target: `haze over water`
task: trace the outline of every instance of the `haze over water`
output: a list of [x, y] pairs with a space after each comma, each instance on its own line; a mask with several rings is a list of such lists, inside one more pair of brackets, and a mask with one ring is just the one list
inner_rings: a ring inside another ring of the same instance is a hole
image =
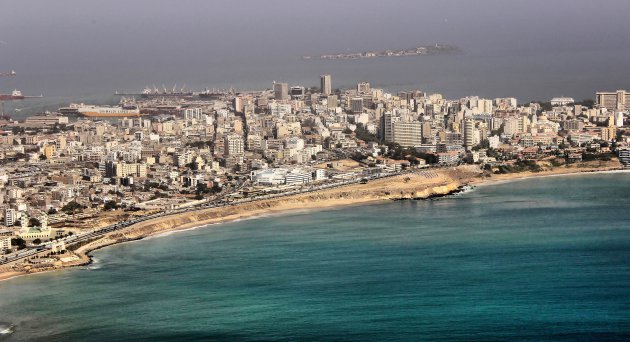
[[541, 178], [483, 187], [460, 196], [436, 201], [406, 201], [270, 217], [208, 227], [106, 248], [94, 253], [98, 261], [88, 270], [75, 269], [23, 277], [0, 283], [0, 320], [16, 323], [16, 331], [8, 341], [95, 341], [144, 340], [199, 341], [218, 340], [241, 341], [279, 340], [286, 341], [370, 340], [555, 341], [626, 341], [630, 340], [630, 241], [628, 237], [630, 173]]
[[[442, 93], [450, 98], [477, 95], [491, 98], [513, 96], [522, 101], [544, 100], [563, 95], [578, 99], [593, 98], [596, 90], [630, 89], [630, 47], [628, 42], [630, 2], [621, 0], [598, 1], [574, 0], [542, 1], [507, 1], [493, 0], [471, 1], [273, 1], [156, 1], [150, 0], [89, 2], [76, 0], [58, 1], [29, 1], [5, 0], [0, 7], [0, 70], [17, 70], [19, 77], [0, 79], [2, 93], [17, 88], [30, 95], [44, 94], [46, 99], [10, 104], [19, 108], [38, 109], [45, 104], [49, 110], [72, 101], [114, 102], [114, 91], [139, 91], [146, 85], [186, 86], [190, 88], [217, 87], [245, 89], [267, 89], [273, 80], [288, 82], [293, 85], [316, 86], [321, 73], [333, 74], [333, 87], [351, 87], [363, 79], [388, 90], [413, 89]], [[302, 61], [301, 56], [337, 52], [404, 48], [433, 43], [455, 44], [464, 50], [464, 55], [375, 59], [356, 61]]]

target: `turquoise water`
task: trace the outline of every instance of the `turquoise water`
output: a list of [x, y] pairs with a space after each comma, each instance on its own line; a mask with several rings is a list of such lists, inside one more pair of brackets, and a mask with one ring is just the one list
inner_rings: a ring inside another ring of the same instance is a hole
[[482, 187], [457, 197], [435, 201], [398, 202], [262, 218], [192, 230], [107, 248], [93, 253], [98, 261], [88, 270], [75, 269], [18, 278], [0, 284], [0, 321], [16, 323], [16, 332], [6, 340], [52, 341], [189, 340], [249, 341], [254, 340], [557, 340], [630, 340], [630, 173], [543, 178]]

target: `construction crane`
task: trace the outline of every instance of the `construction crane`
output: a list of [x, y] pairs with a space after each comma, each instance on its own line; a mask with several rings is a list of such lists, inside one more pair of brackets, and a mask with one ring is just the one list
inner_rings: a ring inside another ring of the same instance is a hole
[[11, 72], [1, 73], [0, 72], [0, 77], [11, 77], [16, 75], [16, 72], [13, 70], [9, 71]]

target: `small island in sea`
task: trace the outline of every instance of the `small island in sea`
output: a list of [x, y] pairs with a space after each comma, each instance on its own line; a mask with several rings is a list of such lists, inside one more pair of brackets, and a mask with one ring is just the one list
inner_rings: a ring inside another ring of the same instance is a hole
[[459, 53], [463, 51], [458, 47], [453, 45], [443, 44], [436, 44], [438, 43], [430, 45], [422, 45], [417, 47], [411, 48], [394, 50], [370, 51], [346, 53], [342, 53], [324, 54], [317, 57], [309, 56], [303, 56], [302, 59], [307, 60], [313, 59], [332, 60], [336, 60], [340, 59], [344, 60], [355, 59], [361, 59], [381, 57], [391, 57], [414, 56], [439, 55]]

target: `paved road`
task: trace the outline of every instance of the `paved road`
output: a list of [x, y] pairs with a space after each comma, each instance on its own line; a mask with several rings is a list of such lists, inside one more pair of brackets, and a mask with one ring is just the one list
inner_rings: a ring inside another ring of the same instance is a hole
[[[130, 220], [124, 221], [101, 228], [86, 232], [69, 236], [62, 239], [67, 246], [81, 242], [92, 240], [98, 238], [115, 231], [120, 230], [141, 222], [167, 216], [172, 215], [201, 210], [228, 206], [301, 194], [334, 188], [348, 185], [358, 183], [364, 180], [372, 180], [413, 173], [424, 172], [427, 168], [422, 169], [414, 169], [391, 173], [383, 173], [366, 177], [357, 177], [350, 179], [319, 185], [312, 185], [298, 189], [275, 194], [271, 194], [229, 201], [222, 198], [188, 208], [167, 210], [159, 213], [152, 214], [136, 217]], [[52, 248], [52, 243], [48, 242], [34, 249], [24, 250], [20, 251], [0, 257], [0, 265], [9, 265], [21, 260], [35, 256], [36, 254], [46, 252]]]

